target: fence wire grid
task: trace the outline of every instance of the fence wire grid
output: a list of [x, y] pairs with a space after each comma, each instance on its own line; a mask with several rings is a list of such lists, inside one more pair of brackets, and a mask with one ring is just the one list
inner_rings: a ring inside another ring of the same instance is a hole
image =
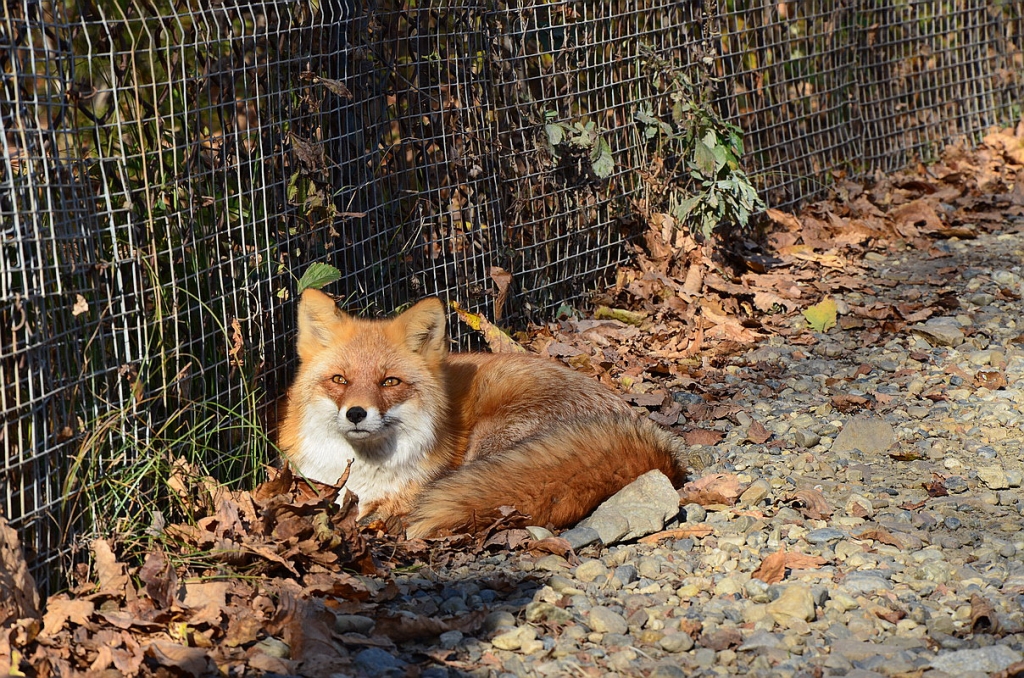
[[[49, 585], [81, 535], [109, 515], [159, 522], [152, 510], [176, 490], [154, 486], [153, 477], [195, 474], [194, 460], [222, 479], [253, 481], [272, 452], [273, 405], [293, 371], [294, 282], [313, 261], [337, 265], [344, 277], [332, 287], [352, 310], [380, 313], [433, 293], [506, 324], [549, 318], [562, 306], [577, 304], [628, 257], [624, 242], [643, 225], [636, 208], [653, 152], [636, 125], [638, 111], [664, 115], [673, 96], [653, 67], [712, 85], [716, 109], [746, 131], [746, 168], [770, 205], [786, 207], [821, 196], [840, 176], [858, 177], [934, 158], [947, 142], [977, 140], [989, 126], [1019, 120], [1024, 94], [1023, 20], [1020, 3], [976, 0], [759, 0], [563, 0], [494, 0], [486, 2], [315, 0], [272, 1], [6, 0], [0, 25], [0, 127], [6, 147], [0, 167], [0, 509], [19, 531], [34, 572]], [[610, 149], [614, 164], [597, 173], [587, 151], [557, 153], [545, 125], [580, 123]], [[500, 305], [498, 289], [511, 274], [511, 295]]]

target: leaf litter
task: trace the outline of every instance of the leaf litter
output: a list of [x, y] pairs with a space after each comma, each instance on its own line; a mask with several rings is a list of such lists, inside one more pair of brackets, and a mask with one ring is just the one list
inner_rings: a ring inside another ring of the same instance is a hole
[[[751, 445], [786, 446], [753, 418], [725, 375], [737, 373], [762, 385], [760, 397], [771, 398], [781, 375], [773, 364], [736, 356], [775, 334], [795, 346], [814, 346], [822, 333], [856, 331], [863, 342], [883, 343], [914, 325], [957, 308], [959, 302], [945, 283], [958, 269], [940, 266], [947, 253], [935, 244], [946, 238], [966, 239], [1002, 228], [1007, 217], [1024, 217], [1024, 126], [990, 133], [975, 151], [950, 146], [939, 162], [862, 182], [839, 180], [831, 197], [794, 214], [770, 208], [767, 249], [742, 240], [721, 251], [697, 240], [660, 214], [645, 214], [647, 229], [636, 249], [635, 266], [620, 268], [614, 286], [593, 299], [600, 314], [580, 319], [570, 310], [558, 320], [511, 336], [476, 314], [462, 313], [464, 321], [481, 330], [495, 350], [528, 350], [557, 359], [621, 391], [638, 412], [676, 431], [698, 449], [718, 443], [729, 429], [742, 425]], [[43, 614], [11, 529], [0, 519], [0, 574], [6, 595], [0, 603], [0, 673], [41, 677], [115, 671], [127, 675], [241, 675], [250, 671], [324, 676], [351, 670], [355, 650], [433, 639], [446, 632], [476, 633], [484, 622], [481, 613], [383, 612], [398, 593], [393, 574], [418, 568], [459, 567], [489, 553], [515, 551], [528, 560], [556, 556], [575, 563], [574, 551], [561, 538], [533, 539], [524, 528], [528, 520], [511, 509], [480, 533], [424, 542], [393, 537], [382, 524], [358, 525], [353, 498], [342, 490], [297, 478], [286, 469], [269, 471], [269, 480], [250, 492], [225, 490], [209, 482], [194, 500], [199, 518], [192, 524], [171, 525], [155, 532], [140, 566], [120, 561], [123, 545], [102, 539], [93, 540], [91, 567], [79, 567], [76, 586], [47, 600]], [[733, 512], [745, 487], [733, 473], [693, 478], [680, 492], [681, 501]], [[879, 255], [909, 247], [925, 252], [937, 264], [893, 293], [888, 280], [869, 276]], [[839, 411], [884, 410], [891, 405], [883, 393], [850, 394], [844, 387], [855, 376], [828, 378], [832, 406]], [[822, 567], [822, 559], [780, 551], [764, 559], [754, 576], [768, 583], [782, 581], [790, 570]], [[767, 511], [789, 507], [816, 521], [834, 512], [818, 489], [800, 488]], [[996, 363], [960, 377], [975, 388], [1005, 388], [1003, 366]], [[643, 543], [682, 538], [705, 539], [714, 531], [697, 523], [643, 537]], [[983, 630], [996, 624], [987, 600], [972, 600], [972, 625]], [[856, 537], [901, 548], [906, 537], [873, 527]], [[371, 617], [371, 631], [355, 633], [337, 627], [339, 614]], [[513, 274], [495, 268], [496, 304], [503, 308]], [[496, 572], [487, 584], [496, 590], [513, 587], [521, 572]], [[898, 620], [904, 613], [883, 601], [871, 611], [882, 618]], [[923, 487], [926, 498], [946, 496], [942, 477]], [[427, 653], [433, 662], [458, 665], [441, 651]], [[942, 391], [925, 390], [921, 397], [943, 401]], [[735, 639], [714, 639], [727, 647]]]

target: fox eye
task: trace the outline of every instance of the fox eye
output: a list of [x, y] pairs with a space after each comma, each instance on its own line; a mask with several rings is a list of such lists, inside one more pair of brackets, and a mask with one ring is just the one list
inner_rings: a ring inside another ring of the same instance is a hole
[[396, 377], [386, 377], [381, 383], [381, 387], [391, 387], [396, 386], [402, 383], [400, 379]]
[[336, 384], [343, 385], [347, 385], [348, 383], [344, 376], [340, 375], [334, 375], [331, 377], [331, 381]]

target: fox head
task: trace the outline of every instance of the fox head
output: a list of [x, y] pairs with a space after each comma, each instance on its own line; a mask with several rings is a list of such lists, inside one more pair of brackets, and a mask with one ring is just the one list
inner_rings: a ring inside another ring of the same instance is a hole
[[[304, 290], [299, 306], [297, 344], [300, 366], [288, 400], [297, 417], [298, 429], [281, 445], [298, 466], [317, 466], [329, 456], [347, 455], [381, 464], [415, 463], [433, 447], [447, 408], [442, 366], [448, 352], [445, 311], [440, 299], [428, 298], [388, 321], [358, 319], [340, 311], [331, 297], [314, 289]], [[303, 468], [306, 475], [317, 476]]]

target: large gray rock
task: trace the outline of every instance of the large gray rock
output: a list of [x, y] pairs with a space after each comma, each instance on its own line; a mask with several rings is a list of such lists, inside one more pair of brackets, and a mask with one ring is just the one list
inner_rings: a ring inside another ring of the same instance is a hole
[[1004, 670], [1009, 666], [1024, 659], [1020, 653], [1004, 645], [993, 645], [987, 647], [961, 650], [941, 655], [932, 660], [931, 664], [932, 668], [953, 675], [957, 675], [969, 672], [993, 673]]
[[890, 449], [896, 442], [895, 432], [892, 426], [883, 420], [875, 416], [858, 416], [848, 421], [834, 441], [831, 450], [835, 453], [844, 453], [857, 449], [868, 455], [875, 455], [883, 453]]
[[934, 346], [955, 347], [963, 343], [964, 335], [959, 324], [954, 318], [948, 317], [929, 318], [925, 323], [921, 323], [910, 327], [911, 331], [920, 336]]
[[662, 530], [667, 521], [679, 512], [679, 495], [669, 479], [661, 471], [653, 470], [644, 474], [600, 505], [591, 516], [580, 522], [577, 527], [590, 528], [596, 531], [602, 542], [606, 545], [638, 538]]

